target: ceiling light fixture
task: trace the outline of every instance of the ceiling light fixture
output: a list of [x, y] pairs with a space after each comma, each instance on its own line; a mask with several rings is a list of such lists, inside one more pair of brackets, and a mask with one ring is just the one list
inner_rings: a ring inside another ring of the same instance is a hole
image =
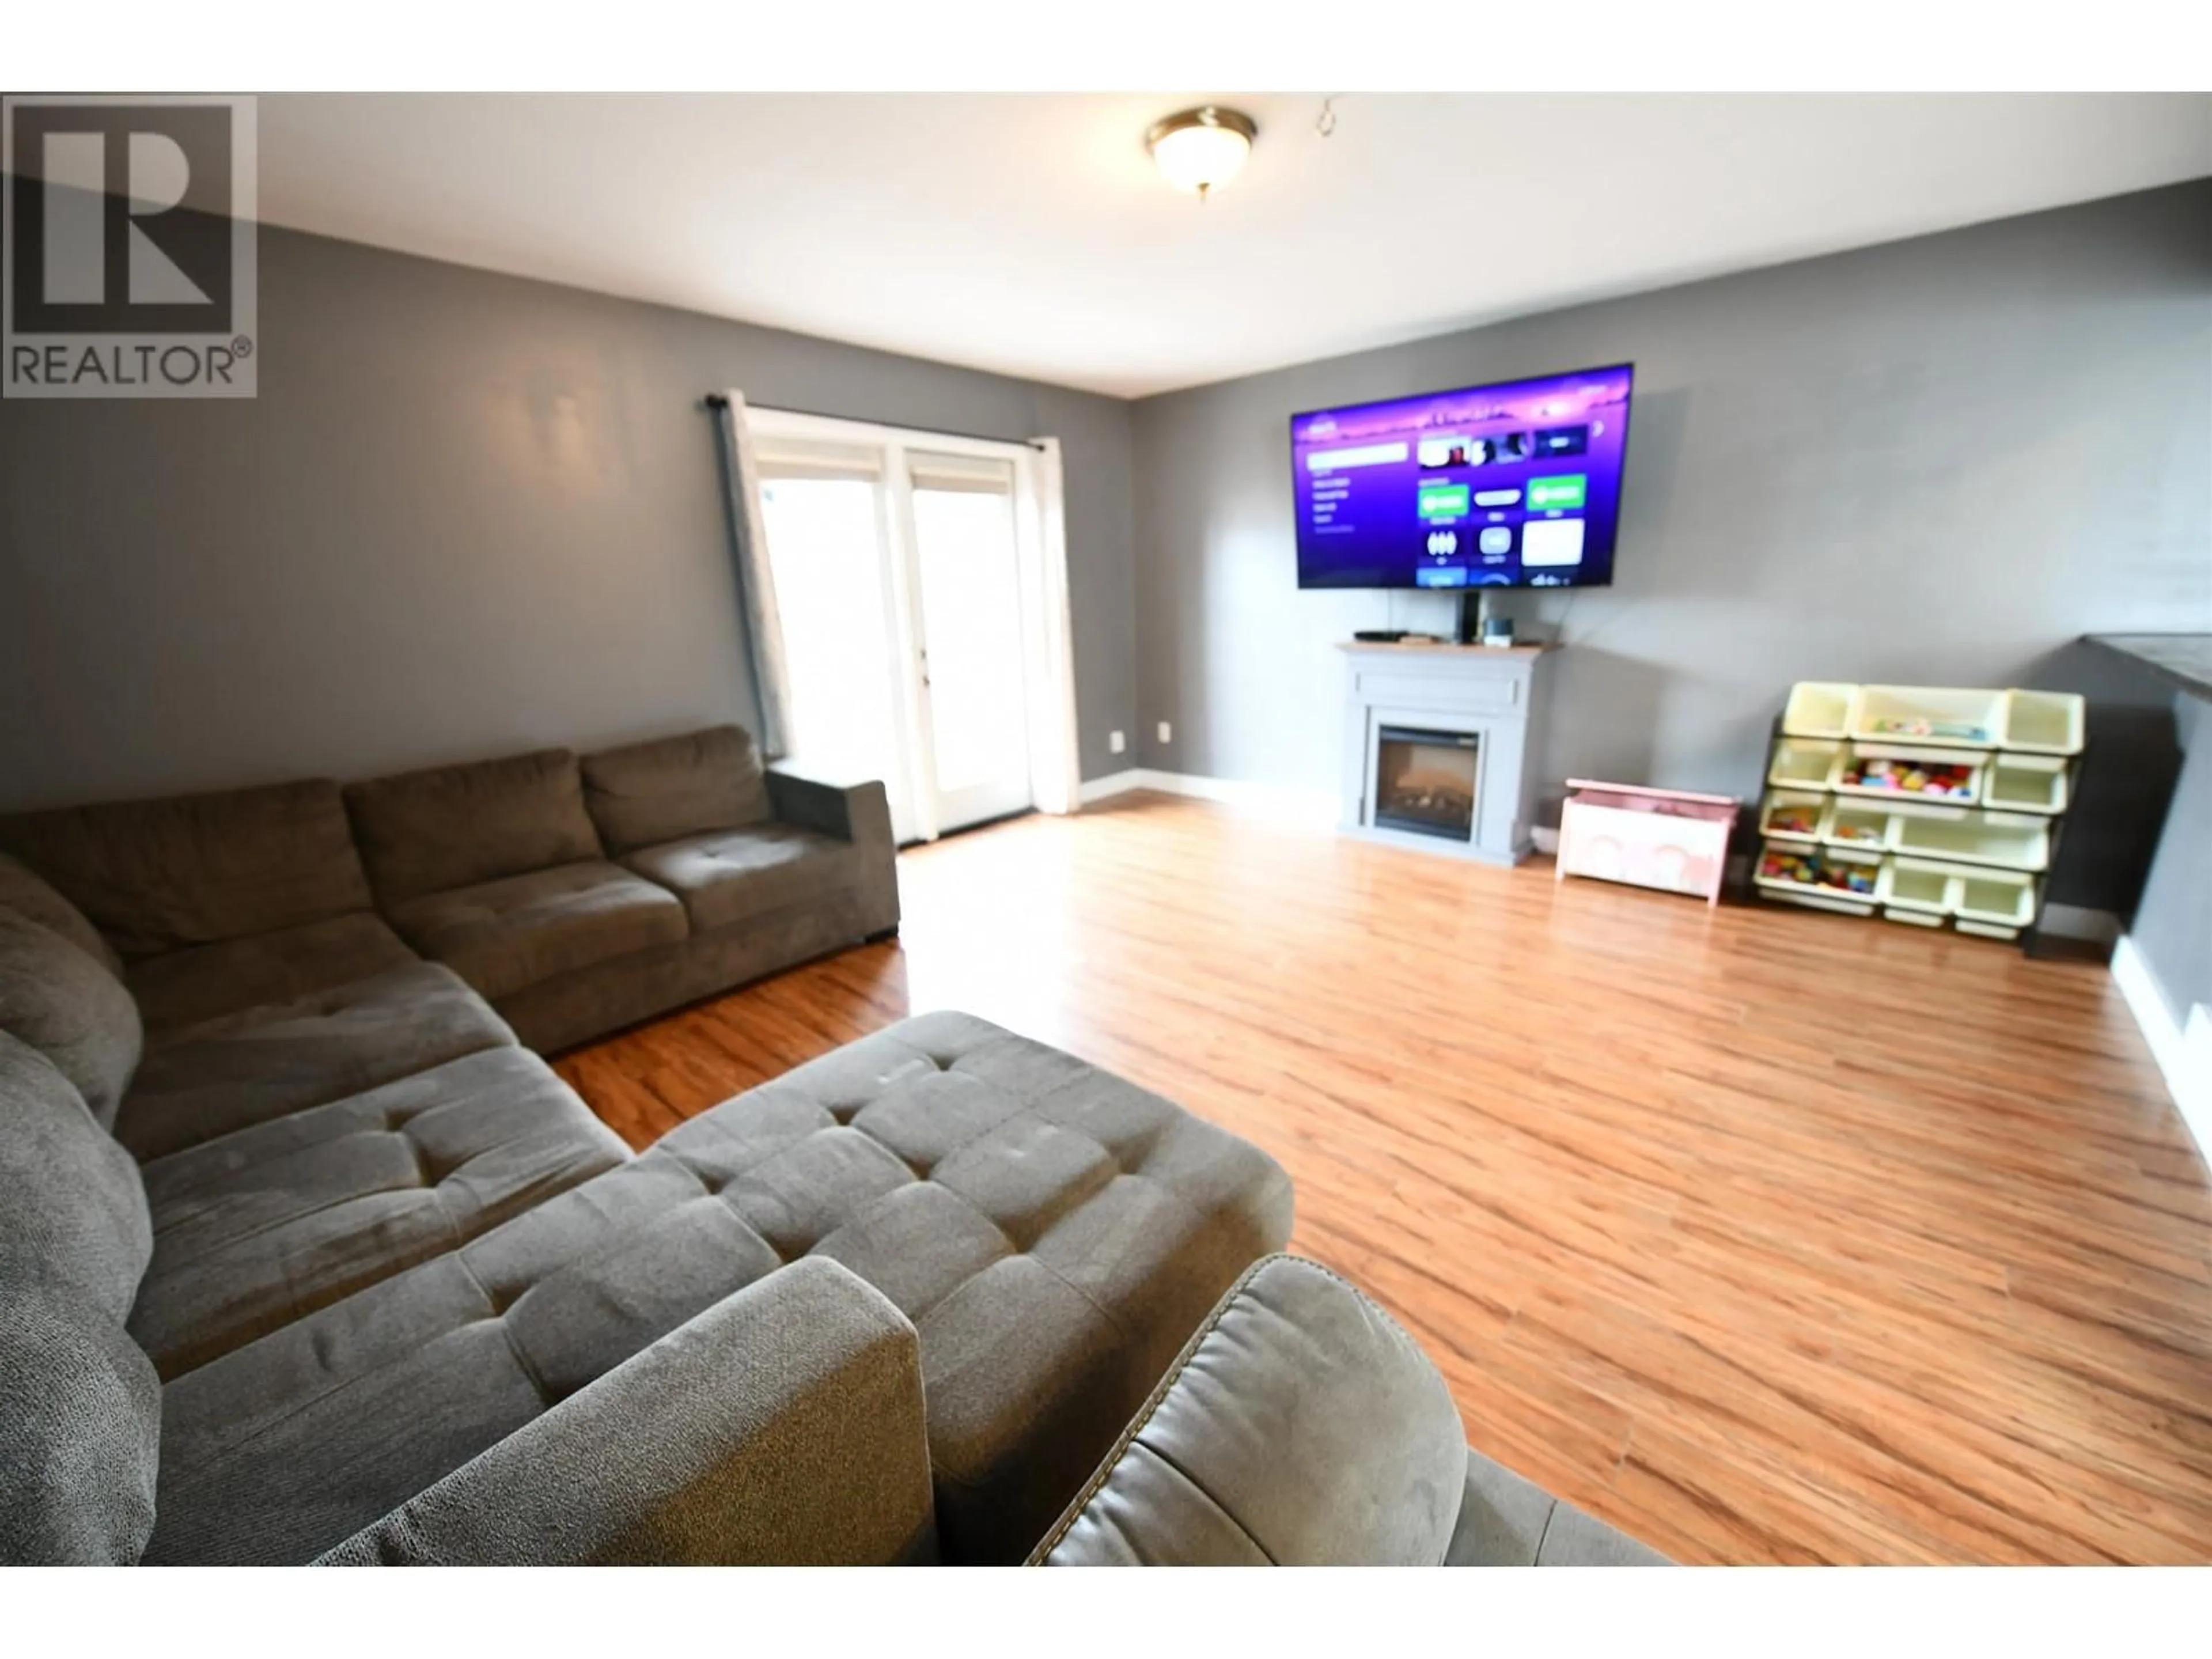
[[1173, 114], [1154, 124], [1146, 135], [1146, 146], [1164, 179], [1177, 189], [1194, 191], [1203, 204], [1212, 190], [1231, 179], [1243, 166], [1256, 136], [1256, 124], [1243, 112], [1216, 106], [1207, 106]]

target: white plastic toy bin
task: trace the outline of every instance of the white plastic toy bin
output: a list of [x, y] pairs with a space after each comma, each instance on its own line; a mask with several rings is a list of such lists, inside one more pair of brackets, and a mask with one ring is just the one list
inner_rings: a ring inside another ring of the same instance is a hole
[[1892, 825], [1896, 816], [1895, 808], [1861, 801], [1836, 799], [1823, 829], [1822, 840], [1833, 846], [1862, 848], [1879, 850], [1891, 845]]
[[1825, 788], [1837, 763], [1842, 757], [1846, 745], [1838, 741], [1786, 737], [1774, 746], [1767, 781], [1778, 787], [1815, 790]]
[[1900, 853], [2037, 872], [2047, 867], [2050, 848], [2049, 820], [2035, 815], [1900, 805], [1893, 811], [1890, 848]]
[[1775, 789], [1768, 792], [1762, 804], [1759, 827], [1761, 834], [1771, 839], [1812, 842], [1820, 840], [1831, 798], [1821, 793], [1798, 790]]
[[2064, 811], [2069, 798], [2068, 762], [2061, 756], [2007, 753], [1996, 756], [1990, 763], [1984, 796], [1985, 804], [1994, 809], [2052, 815]]
[[1954, 750], [1856, 742], [1842, 745], [1827, 779], [1827, 787], [1838, 793], [1881, 799], [1893, 802], [1936, 801], [1947, 805], [1972, 805], [1981, 799], [1985, 757]]
[[1850, 683], [1800, 682], [1794, 686], [1785, 708], [1782, 729], [1785, 735], [1840, 739], [1849, 734], [1853, 704], [1861, 688]]
[[1892, 858], [1884, 864], [1877, 890], [1877, 897], [1886, 909], [1901, 909], [1938, 917], [1949, 914], [1955, 907], [1959, 872], [1950, 866], [1907, 858]]
[[1953, 908], [1962, 927], [1972, 922], [2005, 931], [1999, 936], [2010, 937], [2033, 921], [2037, 886], [2033, 877], [2023, 872], [1978, 870], [1961, 875]]
[[1852, 715], [1849, 736], [1860, 739], [1905, 741], [1923, 744], [1989, 748], [2003, 742], [2008, 693], [2002, 690], [1868, 685], [1861, 689]]
[[1940, 913], [1893, 906], [1885, 907], [1881, 913], [1884, 919], [1891, 921], [1933, 929], [1940, 929], [1946, 926], [1947, 917]]
[[2008, 692], [2003, 744], [2007, 748], [2068, 756], [2080, 752], [2085, 739], [2086, 700], [2079, 695], [2015, 689]]
[[[1863, 915], [1870, 914], [1880, 880], [1881, 855], [1832, 848], [1809, 848], [1786, 842], [1762, 846], [1753, 867], [1753, 882], [1771, 896], [1807, 905]], [[1770, 870], [1771, 862], [1777, 860], [1790, 861], [1792, 872]], [[1861, 883], [1856, 890], [1847, 884], [1855, 878]]]

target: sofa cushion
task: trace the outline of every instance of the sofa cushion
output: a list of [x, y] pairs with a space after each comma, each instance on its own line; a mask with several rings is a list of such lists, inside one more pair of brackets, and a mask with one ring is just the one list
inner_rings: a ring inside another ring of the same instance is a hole
[[1277, 1255], [1254, 1266], [1218, 1306], [1123, 1432], [1114, 1451], [1030, 1557], [1047, 1565], [1439, 1565], [1452, 1539], [1467, 1464], [1459, 1412], [1440, 1373], [1400, 1325], [1357, 1288], [1316, 1263]]
[[0, 1564], [134, 1561], [152, 1528], [159, 1410], [158, 1382], [149, 1362], [125, 1337], [121, 1324], [151, 1250], [146, 1202], [133, 1161], [94, 1121], [76, 1091], [52, 1063], [29, 1046], [0, 1031]]
[[880, 1294], [829, 1261], [803, 1261], [729, 1297], [572, 1395], [380, 1522], [319, 1559], [318, 1565], [885, 1565], [933, 1560], [933, 1505], [916, 1333]]
[[[1641, 1541], [1565, 1501], [1558, 1502], [1547, 1525], [1535, 1564], [1540, 1566], [1594, 1567], [1650, 1567], [1673, 1565], [1668, 1559]], [[1462, 1565], [1455, 1560], [1448, 1560], [1446, 1565]]]
[[160, 1385], [151, 1364], [114, 1322], [90, 1319], [38, 1292], [0, 1282], [0, 1565], [127, 1565], [138, 1561], [154, 1526], [161, 1413]]
[[586, 756], [580, 763], [587, 806], [609, 854], [617, 856], [638, 848], [765, 821], [773, 816], [762, 766], [751, 735], [736, 726], [720, 726], [684, 735]]
[[137, 1008], [119, 979], [64, 937], [13, 911], [0, 909], [0, 1031], [9, 1032], [47, 1056], [73, 1084], [103, 1128], [114, 1123], [118, 1104], [140, 1057], [143, 1034]]
[[149, 1032], [157, 1034], [270, 1004], [289, 1002], [418, 961], [418, 957], [380, 917], [364, 911], [299, 927], [146, 957], [130, 965], [125, 979]]
[[116, 1121], [116, 1135], [139, 1159], [149, 1160], [308, 1107], [318, 1106], [487, 1048], [513, 1045], [513, 1034], [489, 1006], [448, 969], [436, 964], [418, 963], [283, 1004], [266, 1006], [165, 1034], [150, 1045]]
[[611, 864], [590, 860], [417, 897], [392, 906], [390, 915], [400, 933], [424, 955], [449, 966], [486, 997], [499, 999], [561, 974], [685, 939], [688, 932], [683, 905], [675, 896]]
[[335, 782], [310, 780], [262, 787], [56, 810], [0, 820], [0, 846], [18, 855], [68, 897], [128, 959], [291, 927], [369, 908], [370, 896]]
[[1641, 1542], [1565, 1502], [1503, 1466], [1469, 1448], [1465, 1457], [1465, 1474], [1457, 1520], [1444, 1563], [1447, 1566], [1610, 1566], [1668, 1565], [1667, 1559]]
[[341, 1301], [175, 1379], [161, 1391], [161, 1450], [155, 1530], [143, 1558], [150, 1564], [298, 1564], [342, 1541], [539, 1415], [549, 1404], [511, 1345], [498, 1309], [454, 1253], [448, 1253]]
[[225, 1136], [149, 1164], [143, 1172], [153, 1216], [154, 1253], [129, 1328], [167, 1378], [489, 1229], [550, 1196], [628, 1160], [628, 1148], [538, 1057], [515, 1047], [489, 1049], [361, 1094]]
[[19, 1040], [0, 1031], [0, 1283], [21, 1288], [36, 1285], [119, 1326], [130, 1310], [153, 1249], [148, 1204], [137, 1165], [125, 1149], [96, 1124], [76, 1090], [48, 1059]]
[[817, 902], [824, 896], [857, 885], [863, 876], [859, 852], [854, 845], [805, 829], [771, 821], [746, 828], [709, 832], [631, 853], [622, 860], [628, 867], [679, 896], [694, 931], [703, 933], [732, 927], [779, 908]]
[[[828, 1256], [881, 1289], [921, 1331], [929, 1438], [943, 1538], [952, 1559], [1018, 1561], [1071, 1497], [1194, 1328], [1244, 1266], [1282, 1243], [1291, 1223], [1288, 1180], [1267, 1156], [1158, 1098], [1069, 1057], [960, 1014], [929, 1014], [860, 1041], [686, 1122], [648, 1152], [465, 1244], [176, 1378], [166, 1393], [161, 1520], [149, 1559], [297, 1560], [327, 1548], [725, 1297], [805, 1254]], [[1036, 1146], [1024, 1125], [1067, 1137], [1036, 1170], [985, 1177], [985, 1165], [1024, 1163]]]
[[55, 932], [93, 957], [112, 973], [122, 973], [121, 959], [82, 912], [27, 866], [9, 854], [0, 853], [0, 910], [11, 910]]
[[576, 757], [568, 750], [550, 750], [494, 760], [415, 771], [347, 786], [344, 798], [369, 878], [384, 908], [421, 896], [472, 886], [503, 877], [600, 858], [604, 854], [584, 803]]

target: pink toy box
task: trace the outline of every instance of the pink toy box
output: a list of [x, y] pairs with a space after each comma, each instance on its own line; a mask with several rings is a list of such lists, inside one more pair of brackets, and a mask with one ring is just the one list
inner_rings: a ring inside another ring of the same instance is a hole
[[1573, 874], [1699, 896], [1717, 906], [1724, 878], [1728, 842], [1740, 809], [1734, 798], [1569, 779], [1561, 821], [1554, 879]]

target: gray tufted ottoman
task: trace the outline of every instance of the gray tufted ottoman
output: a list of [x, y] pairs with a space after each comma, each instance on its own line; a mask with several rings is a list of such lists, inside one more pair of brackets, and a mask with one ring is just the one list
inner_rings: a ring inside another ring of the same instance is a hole
[[1248, 1265], [1287, 1242], [1292, 1210], [1288, 1177], [1266, 1154], [1154, 1096], [1060, 1052], [963, 1014], [915, 1018], [817, 1060], [684, 1124], [644, 1154], [441, 1256], [180, 1376], [165, 1390], [158, 1517], [148, 1560], [301, 1560], [344, 1539], [737, 1289], [810, 1255], [836, 1260], [880, 1290], [918, 1328], [940, 1548], [948, 1561], [1018, 1562], [1076, 1492], [1215, 1302]]

